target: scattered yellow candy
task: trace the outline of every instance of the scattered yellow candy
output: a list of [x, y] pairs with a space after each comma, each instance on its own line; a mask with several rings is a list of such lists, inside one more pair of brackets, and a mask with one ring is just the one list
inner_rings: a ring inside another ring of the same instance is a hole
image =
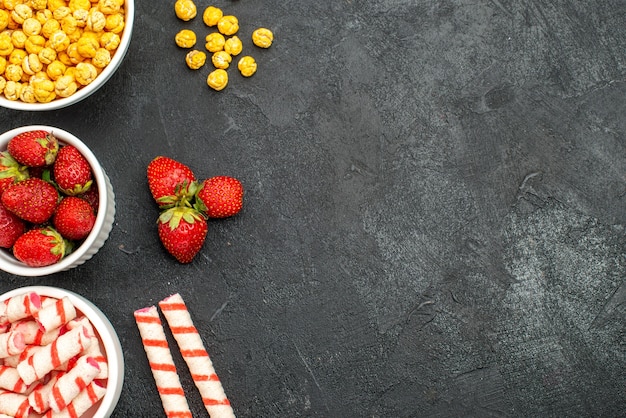
[[205, 48], [210, 52], [217, 52], [223, 50], [225, 43], [225, 39], [223, 35], [218, 32], [214, 32], [209, 34], [205, 37]]
[[207, 26], [211, 27], [216, 26], [218, 22], [223, 16], [222, 10], [216, 7], [212, 6], [208, 6], [203, 13], [203, 21]]
[[224, 47], [224, 51], [225, 51], [232, 56], [235, 56], [241, 53], [243, 46], [241, 41], [237, 36], [233, 36], [225, 41]]
[[239, 29], [238, 19], [232, 15], [226, 15], [218, 20], [217, 25], [219, 32], [227, 36], [234, 35]]
[[212, 56], [212, 62], [215, 67], [219, 69], [227, 69], [231, 63], [232, 59], [231, 55], [224, 51], [217, 51], [219, 52], [215, 52]]
[[228, 76], [227, 72], [223, 69], [216, 69], [208, 75], [207, 81], [207, 85], [216, 91], [220, 91], [224, 89], [228, 83]]
[[252, 36], [252, 40], [255, 45], [262, 48], [269, 48], [273, 41], [273, 33], [269, 29], [263, 28], [258, 28], [253, 32]]
[[196, 70], [200, 68], [205, 64], [206, 60], [206, 53], [198, 50], [193, 50], [188, 52], [185, 59], [188, 67], [193, 70]]
[[197, 39], [196, 38], [196, 34], [192, 30], [184, 29], [177, 33], [175, 37], [175, 41], [178, 46], [182, 48], [189, 48], [193, 47], [196, 43]]
[[194, 18], [197, 14], [197, 9], [195, 3], [191, 0], [176, 0], [175, 5], [175, 10], [176, 16], [180, 19], [184, 21], [188, 21]]
[[254, 58], [250, 56], [244, 56], [239, 60], [238, 64], [238, 68], [240, 72], [244, 77], [249, 77], [256, 73], [257, 68], [257, 64]]

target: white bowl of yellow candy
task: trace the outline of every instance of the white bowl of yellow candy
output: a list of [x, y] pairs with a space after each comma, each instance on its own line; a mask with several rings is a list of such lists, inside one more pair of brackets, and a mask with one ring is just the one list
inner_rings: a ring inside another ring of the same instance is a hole
[[93, 2], [89, 0], [5, 0], [0, 6], [0, 106], [16, 110], [45, 111], [66, 107], [82, 100], [98, 90], [117, 70], [127, 52], [131, 38], [134, 19], [134, 0], [100, 0]]

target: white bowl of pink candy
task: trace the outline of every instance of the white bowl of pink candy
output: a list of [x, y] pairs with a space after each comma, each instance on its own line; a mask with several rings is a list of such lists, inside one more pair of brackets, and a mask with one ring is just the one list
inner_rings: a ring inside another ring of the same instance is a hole
[[[115, 212], [115, 198], [110, 180], [96, 157], [87, 145], [71, 133], [59, 128], [45, 125], [30, 125], [13, 129], [0, 135], [0, 269], [12, 274], [22, 276], [44, 276], [73, 268], [84, 263], [95, 255], [104, 244], [112, 228]], [[44, 248], [47, 252], [44, 258]]]
[[87, 418], [106, 418], [112, 414], [120, 397], [124, 376], [124, 365], [122, 349], [117, 334], [106, 316], [92, 303], [78, 294], [59, 288], [43, 286], [30, 286], [12, 290], [0, 296], [0, 416], [25, 417], [40, 417], [73, 416]]

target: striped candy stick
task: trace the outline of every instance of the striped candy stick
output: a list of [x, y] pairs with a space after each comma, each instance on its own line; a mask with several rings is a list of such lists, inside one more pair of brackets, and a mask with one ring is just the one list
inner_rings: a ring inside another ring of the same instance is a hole
[[47, 345], [57, 338], [62, 328], [57, 328], [46, 332], [42, 326], [35, 320], [29, 319], [25, 319], [12, 323], [10, 330], [20, 332], [24, 335], [25, 344], [30, 345]]
[[9, 391], [0, 391], [0, 413], [8, 415], [17, 418], [27, 418], [31, 411], [31, 408], [27, 396]]
[[0, 324], [5, 324], [9, 323], [32, 316], [37, 311], [41, 308], [41, 299], [37, 293], [32, 292], [30, 293], [26, 293], [14, 296], [3, 301], [0, 305]]
[[47, 378], [39, 382], [28, 396], [29, 402], [34, 411], [38, 413], [43, 413], [49, 409], [50, 409], [50, 394], [55, 383], [64, 373], [59, 371], [52, 371]]
[[164, 330], [155, 305], [134, 311], [134, 315], [142, 340], [143, 344], [164, 410], [168, 418], [191, 418], [192, 416], [166, 339]]
[[68, 297], [64, 297], [57, 300], [55, 303], [42, 308], [33, 314], [33, 316], [41, 325], [45, 331], [49, 331], [64, 325], [69, 321], [74, 319], [77, 315], [76, 309]]
[[81, 392], [92, 382], [99, 372], [99, 367], [97, 362], [90, 357], [86, 356], [81, 356], [77, 361], [75, 366], [57, 380], [53, 387], [49, 397], [49, 402], [51, 409], [57, 412], [63, 409]]
[[26, 346], [23, 334], [21, 332], [11, 331], [7, 333], [0, 334], [0, 358], [6, 358], [15, 355], [19, 354], [25, 350]]
[[23, 381], [20, 377], [19, 374], [15, 368], [10, 366], [0, 365], [0, 389], [11, 391], [17, 393], [25, 393], [29, 388]]
[[213, 364], [193, 323], [188, 310], [181, 296], [177, 293], [162, 300], [159, 304], [173, 335], [178, 344], [182, 356], [187, 364], [193, 380], [199, 391], [206, 409], [211, 418], [224, 417], [235, 417], [234, 412], [225, 394], [221, 383], [215, 371]]
[[62, 410], [57, 412], [51, 409], [50, 408], [42, 417], [49, 418], [78, 418], [85, 412], [101, 399], [103, 398], [106, 392], [106, 388], [97, 381], [94, 380], [82, 391], [77, 395], [67, 407]]

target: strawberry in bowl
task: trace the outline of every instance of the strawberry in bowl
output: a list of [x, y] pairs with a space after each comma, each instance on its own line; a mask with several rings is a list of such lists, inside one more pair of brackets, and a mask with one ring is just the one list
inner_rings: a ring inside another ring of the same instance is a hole
[[103, 169], [89, 148], [71, 133], [55, 127], [37, 125], [17, 128], [0, 135], [0, 235], [10, 237], [0, 243], [0, 269], [12, 274], [23, 276], [42, 276], [76, 267], [91, 258], [104, 244], [112, 228], [115, 211], [114, 195], [111, 184]]

